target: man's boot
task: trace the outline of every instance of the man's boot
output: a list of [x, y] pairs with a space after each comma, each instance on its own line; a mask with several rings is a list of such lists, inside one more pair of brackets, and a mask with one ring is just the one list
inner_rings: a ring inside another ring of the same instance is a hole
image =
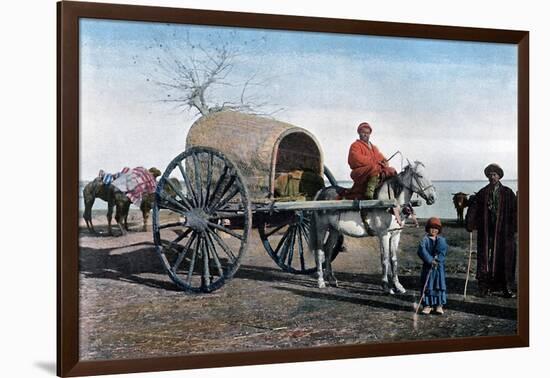
[[489, 294], [488, 286], [487, 283], [479, 281], [478, 282], [478, 296], [482, 298], [487, 297]]
[[368, 179], [367, 184], [365, 195], [366, 199], [370, 200], [374, 199], [374, 193], [376, 188], [378, 184], [378, 178], [377, 176], [373, 176]]
[[507, 284], [503, 284], [503, 296], [506, 298], [516, 298], [516, 296], [514, 292], [512, 291], [511, 286], [512, 285]]

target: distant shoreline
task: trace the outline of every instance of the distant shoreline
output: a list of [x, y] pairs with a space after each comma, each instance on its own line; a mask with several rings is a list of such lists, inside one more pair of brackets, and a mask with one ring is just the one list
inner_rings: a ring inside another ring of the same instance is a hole
[[[486, 179], [484, 180], [480, 179], [478, 180], [432, 180], [432, 182], [482, 182], [489, 181]], [[502, 179], [501, 182], [506, 182], [517, 181], [517, 179]]]

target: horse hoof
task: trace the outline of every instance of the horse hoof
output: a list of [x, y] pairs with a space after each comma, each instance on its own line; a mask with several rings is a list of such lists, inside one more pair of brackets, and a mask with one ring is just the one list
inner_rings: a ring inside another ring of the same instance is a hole
[[319, 289], [326, 288], [326, 286], [325, 282], [318, 282], [318, 287]]
[[395, 289], [396, 289], [398, 294], [405, 294], [406, 292], [406, 290], [400, 283], [396, 283], [395, 285]]
[[382, 288], [384, 292], [391, 295], [395, 294], [395, 293], [392, 287], [391, 288], [387, 282], [383, 282], [382, 284]]

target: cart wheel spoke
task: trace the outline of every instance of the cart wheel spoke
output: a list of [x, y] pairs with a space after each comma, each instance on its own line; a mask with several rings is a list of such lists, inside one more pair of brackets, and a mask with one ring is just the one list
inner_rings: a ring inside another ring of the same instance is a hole
[[212, 227], [236, 238], [240, 240], [243, 240], [243, 236], [222, 225], [217, 224], [209, 221], [207, 221], [208, 226]]
[[166, 180], [165, 182], [168, 186], [170, 190], [176, 194], [181, 200], [184, 204], [179, 204], [179, 202], [178, 202], [165, 192], [161, 192], [161, 198], [163, 201], [167, 201], [171, 203], [174, 202], [178, 203], [179, 205], [184, 207], [185, 210], [189, 210], [193, 208], [193, 206], [188, 200], [178, 187], [174, 184], [173, 180]]
[[[303, 239], [302, 239], [304, 235], [303, 230], [303, 226], [299, 225], [298, 229], [299, 233], [298, 239], [299, 243], [298, 242], [298, 247], [300, 262], [300, 268], [303, 272], [306, 268], [305, 267], [305, 261], [303, 243]], [[307, 244], [307, 240], [306, 238], [306, 242]]]
[[283, 255], [281, 256], [281, 260], [284, 264], [286, 260], [286, 265], [291, 266], [292, 266], [292, 261], [294, 250], [295, 239], [296, 233], [296, 227], [293, 226], [291, 229], [291, 234], [290, 232], [289, 240], [287, 244], [287, 248], [283, 251]]
[[218, 255], [214, 245], [214, 243], [210, 234], [208, 232], [206, 235], [207, 245], [209, 249], [209, 252], [213, 259], [218, 270], [219, 275], [222, 276], [224, 275], [223, 269]]
[[197, 254], [198, 250], [199, 250], [200, 238], [197, 238], [194, 249], [192, 249], [192, 255], [191, 259], [187, 273], [187, 285], [191, 285], [192, 274], [193, 274], [195, 266]]
[[[236, 176], [237, 175], [232, 174], [229, 180], [224, 187], [220, 192], [216, 192], [216, 194], [212, 199], [210, 206], [208, 208], [209, 210], [214, 209], [220, 208], [221, 207], [220, 202], [222, 202], [222, 199], [227, 192], [232, 188], [235, 182]], [[232, 191], [232, 195], [230, 194], [231, 198], [228, 198], [227, 201], [233, 197], [238, 193], [239, 189], [238, 187], [234, 187]]]
[[209, 207], [210, 209], [211, 205], [211, 203], [216, 197], [226, 177], [229, 170], [229, 166], [225, 165], [222, 173], [218, 179], [216, 183], [216, 185], [211, 195], [207, 199], [205, 206]]
[[167, 248], [168, 251], [175, 251], [175, 252], [180, 254], [181, 250], [186, 250], [184, 249], [186, 248], [179, 244], [191, 231], [192, 233], [192, 229], [187, 229], [187, 230], [179, 234], [174, 240], [170, 241], [166, 241], [167, 245], [163, 248]]
[[171, 222], [173, 223], [168, 223], [160, 225], [159, 228], [159, 229], [163, 229], [177, 227], [181, 227], [182, 225], [182, 223], [180, 222]]
[[303, 232], [306, 239], [307, 240], [309, 240], [310, 234], [310, 223], [308, 222], [309, 223], [303, 222], [305, 223], [301, 225], [301, 228]]
[[188, 241], [182, 252], [180, 252], [178, 257], [176, 261], [172, 267], [172, 271], [175, 273], [178, 269], [181, 263], [185, 257], [191, 246], [196, 236], [194, 233]]
[[202, 234], [199, 237], [201, 242], [201, 246], [200, 251], [203, 259], [202, 263], [203, 263], [202, 277], [201, 286], [203, 289], [203, 291], [207, 291], [207, 288], [211, 285], [211, 280], [209, 262], [209, 252], [206, 240]]
[[183, 232], [179, 235], [174, 240], [169, 243], [173, 244], [177, 244], [178, 243], [185, 238], [188, 234], [192, 232], [192, 229], [189, 228]]
[[284, 224], [266, 233], [265, 235], [268, 237], [272, 236], [274, 234], [279, 231], [283, 228], [287, 226], [288, 225]]
[[284, 237], [284, 241], [283, 242], [282, 247], [280, 250], [280, 254], [277, 250], [278, 259], [280, 263], [284, 263], [284, 258], [286, 257], [289, 248], [293, 230], [292, 227], [289, 227]]
[[231, 248], [224, 242], [222, 238], [213, 231], [209, 230], [208, 231], [208, 232], [214, 239], [227, 255], [231, 261], [235, 261], [237, 258]]
[[237, 187], [233, 187], [227, 196], [226, 196], [210, 208], [214, 211], [221, 209], [239, 193], [239, 189]]
[[183, 210], [180, 208], [172, 206], [166, 203], [162, 204], [158, 204], [159, 208], [162, 209], [168, 210], [174, 212], [174, 213], [183, 214], [185, 213], [185, 210]]
[[204, 200], [203, 207], [207, 207], [208, 205], [208, 201], [210, 194], [210, 189], [212, 182], [212, 169], [214, 162], [214, 155], [210, 155], [207, 161], [208, 161], [207, 170], [207, 178], [205, 192], [205, 196]]
[[197, 204], [198, 208], [203, 206], [203, 196], [201, 180], [200, 169], [198, 154], [193, 154], [192, 157], [194, 170], [193, 171], [195, 182], [196, 194]]
[[186, 185], [187, 190], [188, 194], [192, 197], [193, 207], [198, 207], [199, 206], [196, 193], [190, 180], [181, 163], [178, 163], [177, 165], [181, 174]]
[[280, 253], [282, 247], [284, 248], [286, 245], [290, 231], [290, 226], [285, 232], [279, 241], [274, 251], [274, 254], [278, 261], [280, 261], [279, 255], [279, 251]]

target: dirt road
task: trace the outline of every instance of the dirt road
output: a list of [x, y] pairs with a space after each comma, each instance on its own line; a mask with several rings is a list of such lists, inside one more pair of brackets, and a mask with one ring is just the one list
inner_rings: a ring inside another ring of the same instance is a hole
[[[414, 316], [414, 305], [419, 299], [419, 281], [420, 261], [416, 255], [416, 247], [424, 229], [407, 228], [403, 233], [400, 251], [400, 275], [402, 284], [408, 289], [407, 294], [390, 296], [382, 292], [380, 285], [380, 265], [376, 238], [346, 239], [347, 250], [339, 255], [333, 265], [340, 284], [338, 288], [317, 289], [315, 277], [294, 275], [281, 271], [265, 252], [255, 231], [244, 260], [235, 277], [219, 290], [211, 294], [191, 295], [179, 291], [164, 272], [153, 246], [151, 232], [132, 231], [125, 237], [97, 236], [81, 228], [80, 287], [81, 302], [80, 353], [83, 359], [113, 359], [179, 355], [193, 353], [256, 350], [328, 345], [383, 342], [405, 340], [515, 334], [517, 301], [496, 295], [484, 298], [475, 297], [476, 281], [471, 275], [468, 300], [462, 299], [468, 251], [468, 233], [450, 221], [444, 223], [444, 233], [450, 245], [447, 264], [449, 301], [445, 315]], [[139, 229], [140, 217], [133, 213], [134, 228]]]

